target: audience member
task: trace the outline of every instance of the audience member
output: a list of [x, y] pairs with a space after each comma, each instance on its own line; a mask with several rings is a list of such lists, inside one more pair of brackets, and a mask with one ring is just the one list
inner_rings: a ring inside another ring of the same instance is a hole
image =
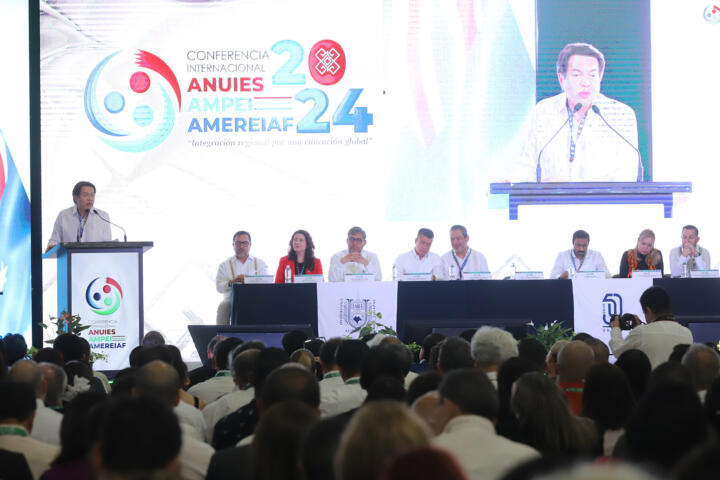
[[71, 361], [78, 361], [82, 360], [84, 346], [79, 336], [68, 333], [61, 333], [53, 340], [53, 348], [62, 355], [63, 363], [64, 364]]
[[667, 361], [661, 364], [650, 373], [647, 384], [647, 391], [659, 385], [670, 383], [680, 383], [693, 387], [692, 379], [689, 369], [680, 363]]
[[153, 330], [146, 333], [143, 337], [141, 342], [141, 346], [146, 346], [165, 345], [166, 343], [164, 338], [162, 334], [157, 331]]
[[308, 340], [308, 336], [302, 331], [298, 330], [292, 330], [283, 335], [282, 340], [281, 339], [283, 348], [288, 355], [289, 356], [295, 351], [303, 348], [305, 340]]
[[28, 349], [25, 339], [22, 335], [10, 333], [4, 336], [3, 340], [5, 347], [5, 359], [8, 366], [12, 367], [15, 362], [25, 357]]
[[399, 455], [388, 461], [379, 475], [379, 480], [434, 480], [438, 479], [449, 480], [468, 480], [468, 477], [451, 453], [434, 447], [423, 446]]
[[667, 360], [668, 361], [678, 362], [678, 363], [682, 361], [682, 358], [691, 346], [690, 344], [679, 344], [674, 346]]
[[585, 376], [587, 372], [593, 364], [594, 360], [593, 350], [583, 341], [573, 340], [560, 350], [558, 357], [557, 371], [558, 375], [558, 386], [563, 392], [568, 400], [570, 407], [574, 414], [579, 414], [582, 408], [582, 401]]
[[617, 358], [615, 365], [622, 369], [628, 380], [636, 400], [639, 400], [646, 390], [647, 382], [651, 372], [652, 367], [648, 358], [642, 351], [636, 349], [632, 349], [626, 351]]
[[593, 350], [594, 356], [594, 364], [605, 364], [609, 363], [609, 358], [610, 352], [609, 348], [602, 340], [592, 337], [583, 341]]
[[342, 434], [350, 418], [348, 415], [338, 415], [321, 420], [315, 424], [306, 437], [302, 447], [301, 460], [303, 471], [303, 478], [309, 480], [334, 480], [333, 461]]
[[464, 339], [460, 337], [449, 337], [444, 340], [441, 345], [438, 357], [438, 369], [441, 373], [445, 374], [452, 370], [457, 369], [472, 368], [475, 364], [471, 352], [470, 344]]
[[553, 378], [557, 376], [557, 359], [561, 349], [570, 342], [567, 340], [557, 340], [551, 347], [546, 357], [546, 372], [549, 377]]
[[714, 428], [715, 436], [720, 439], [720, 378], [716, 378], [709, 387], [705, 399], [704, 406], [707, 418], [710, 424]]
[[191, 425], [195, 431], [188, 430], [189, 433], [193, 433], [196, 439], [202, 441], [208, 440], [205, 437], [206, 427], [205, 420], [200, 409], [205, 408], [206, 404], [203, 400], [198, 397], [192, 395], [183, 389], [189, 384], [188, 370], [187, 366], [183, 360], [179, 349], [173, 345], [158, 345], [149, 349], [165, 349], [170, 355], [170, 362], [167, 362], [177, 371], [180, 384], [178, 391], [180, 400], [174, 408], [174, 411], [178, 417], [181, 424]]
[[504, 362], [510, 358], [518, 356], [518, 350], [517, 343], [510, 332], [494, 327], [484, 326], [478, 329], [472, 338], [471, 347], [473, 357], [475, 361], [475, 366], [486, 374], [495, 387], [497, 387], [497, 371]]
[[411, 371], [419, 374], [429, 370], [429, 359], [430, 353], [433, 347], [445, 339], [445, 336], [439, 333], [432, 333], [425, 336], [419, 354], [418, 362], [411, 365]]
[[[322, 396], [320, 406], [321, 412], [324, 417], [349, 411], [359, 407], [365, 399], [366, 391], [360, 387], [360, 378], [365, 357], [368, 353], [369, 349], [365, 342], [358, 340], [345, 340], [339, 345], [335, 356], [339, 371], [344, 384], [329, 391]], [[378, 349], [388, 347], [374, 347]]]
[[42, 371], [43, 377], [46, 383], [46, 392], [44, 402], [46, 407], [58, 411], [62, 410], [62, 397], [67, 386], [67, 376], [65, 370], [60, 366], [54, 363], [40, 363], [39, 365]]
[[407, 390], [406, 400], [408, 405], [412, 405], [419, 397], [438, 388], [442, 379], [442, 374], [434, 370], [428, 370], [415, 378], [409, 386]]
[[315, 358], [313, 354], [308, 350], [303, 348], [295, 351], [290, 355], [290, 361], [301, 365], [308, 370], [315, 373]]
[[381, 376], [389, 376], [400, 380], [404, 385], [408, 385], [418, 374], [410, 373], [410, 368], [412, 360], [410, 351], [402, 343], [392, 343], [390, 344], [384, 344], [370, 349], [363, 360], [362, 369], [360, 377], [360, 386], [365, 390], [369, 389], [376, 379]]
[[23, 454], [14, 452], [0, 448], [0, 478], [4, 479], [21, 480], [33, 480], [33, 476], [29, 466]]
[[372, 383], [367, 390], [367, 394], [364, 403], [391, 400], [402, 402], [406, 402], [406, 393], [403, 381], [394, 377], [383, 375], [376, 378]]
[[35, 394], [28, 384], [14, 382], [3, 379], [0, 383], [0, 433], [0, 449], [3, 449], [23, 454], [34, 477], [37, 480], [48, 467], [59, 451], [58, 447], [30, 437], [32, 430], [37, 406]]
[[[216, 335], [207, 342], [206, 353], [203, 365], [187, 373], [190, 380], [189, 388], [195, 385], [211, 378], [215, 375], [216, 371], [213, 361], [215, 349], [219, 343], [227, 337], [220, 335]], [[135, 366], [132, 363], [131, 361], [131, 366]]]
[[221, 341], [216, 347], [213, 358], [213, 366], [217, 372], [213, 377], [194, 385], [188, 389], [188, 393], [201, 399], [206, 403], [210, 403], [233, 390], [235, 386], [233, 381], [231, 372], [228, 368], [229, 362], [229, 354], [234, 348], [242, 343], [242, 340], [234, 337], [230, 337]]
[[517, 357], [513, 357], [504, 362], [500, 368], [497, 375], [497, 384], [499, 404], [497, 419], [495, 426], [496, 432], [500, 435], [510, 440], [517, 442], [522, 442], [522, 437], [518, 420], [511, 407], [512, 386], [519, 377], [526, 373], [537, 371], [535, 366], [526, 360]]
[[336, 353], [339, 346], [343, 341], [342, 338], [336, 337], [330, 339], [321, 346], [319, 356], [319, 361], [323, 376], [320, 382], [320, 386], [321, 396], [344, 383], [337, 365], [336, 358]]
[[373, 402], [359, 409], [352, 418], [341, 438], [334, 462], [335, 479], [340, 480], [377, 480], [384, 464], [388, 459], [418, 447], [428, 445], [431, 435], [429, 430], [420, 418], [413, 414], [401, 402]]
[[434, 438], [432, 443], [453, 453], [471, 480], [498, 479], [508, 470], [525, 461], [539, 456], [538, 452], [529, 446], [506, 439], [497, 435], [493, 424], [498, 415], [498, 400], [497, 391], [484, 373], [474, 369], [459, 369], [446, 373], [439, 388], [439, 407], [443, 410], [448, 421], [441, 434]]
[[539, 373], [525, 373], [515, 382], [515, 391], [510, 402], [518, 419], [523, 442], [536, 449], [543, 455], [551, 455], [572, 457], [592, 456], [599, 453], [599, 438], [593, 420], [575, 416], [569, 408], [565, 396], [552, 380]]
[[14, 382], [21, 383], [27, 386], [34, 392], [36, 400], [36, 407], [35, 414], [31, 436], [36, 439], [46, 443], [58, 446], [60, 445], [60, 428], [62, 420], [61, 414], [45, 406], [44, 402], [47, 392], [47, 383], [43, 376], [43, 372], [41, 368], [35, 361], [22, 359], [15, 362], [12, 367], [9, 374], [8, 379]]
[[690, 373], [694, 387], [700, 397], [701, 402], [704, 402], [707, 390], [715, 379], [720, 375], [720, 356], [712, 349], [706, 345], [702, 344], [694, 344], [688, 350], [682, 358], [682, 364], [687, 368]]
[[687, 480], [710, 479], [715, 477], [720, 469], [720, 447], [713, 442], [697, 448], [688, 454], [681, 460], [678, 463], [671, 477], [674, 480]]
[[32, 359], [38, 363], [51, 363], [62, 367], [64, 363], [63, 358], [59, 351], [51, 347], [46, 347], [39, 350], [34, 354]]
[[548, 352], [544, 345], [540, 341], [535, 338], [527, 337], [518, 342], [518, 356], [523, 359], [531, 363], [537, 371], [544, 373], [547, 367], [546, 360]]

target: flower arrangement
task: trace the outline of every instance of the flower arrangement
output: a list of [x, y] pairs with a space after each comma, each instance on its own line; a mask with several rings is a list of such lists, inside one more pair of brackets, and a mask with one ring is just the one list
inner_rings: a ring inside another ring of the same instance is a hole
[[534, 338], [542, 343], [548, 351], [558, 340], [572, 340], [574, 333], [572, 329], [563, 327], [562, 323], [556, 320], [551, 323], [541, 326], [537, 326], [531, 321], [526, 324], [533, 329], [534, 333], [529, 331], [527, 337]]
[[[52, 345], [59, 334], [68, 333], [79, 336], [84, 331], [90, 328], [90, 325], [82, 325], [80, 316], [71, 314], [64, 310], [56, 317], [49, 315], [50, 322], [49, 324], [41, 323], [40, 325], [47, 330], [55, 330], [55, 336], [45, 341], [44, 343]], [[107, 360], [107, 355], [91, 351], [90, 357], [90, 361], [94, 362], [98, 360]]]

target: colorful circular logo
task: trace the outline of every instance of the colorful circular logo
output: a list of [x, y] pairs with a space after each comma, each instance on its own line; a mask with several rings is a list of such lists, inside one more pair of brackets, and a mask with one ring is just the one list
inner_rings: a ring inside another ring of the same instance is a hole
[[110, 277], [97, 277], [91, 281], [86, 290], [86, 300], [92, 311], [99, 315], [110, 315], [116, 312], [120, 306], [123, 296], [122, 288], [117, 281]]
[[312, 77], [316, 82], [322, 85], [332, 85], [340, 81], [344, 75], [346, 67], [346, 58], [343, 50], [339, 43], [326, 39], [315, 43], [309, 52], [308, 61], [309, 70]]
[[716, 24], [720, 23], [720, 7], [713, 5], [709, 5], [704, 9], [703, 16], [708, 23], [712, 24]]
[[[118, 51], [106, 57], [94, 68], [89, 77], [85, 88], [84, 101], [86, 114], [90, 122], [99, 133], [101, 140], [112, 147], [125, 152], [143, 152], [154, 148], [163, 142], [171, 133], [175, 120], [175, 108], [179, 113], [181, 105], [180, 87], [175, 75], [168, 65], [154, 54], [141, 50], [131, 52]], [[173, 104], [173, 95], [178, 103]]]

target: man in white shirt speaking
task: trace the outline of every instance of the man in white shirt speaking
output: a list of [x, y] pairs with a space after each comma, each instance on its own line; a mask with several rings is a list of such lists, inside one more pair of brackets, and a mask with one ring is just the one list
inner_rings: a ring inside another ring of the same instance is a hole
[[434, 233], [429, 228], [421, 228], [418, 232], [415, 242], [415, 248], [409, 252], [399, 255], [394, 264], [398, 276], [410, 274], [424, 274], [431, 273], [434, 280], [446, 280], [447, 276], [442, 259], [436, 253], [429, 252], [434, 238]]
[[244, 283], [245, 276], [262, 275], [267, 275], [267, 267], [264, 261], [260, 259], [249, 255], [251, 244], [251, 235], [246, 231], [242, 230], [237, 232], [233, 235], [233, 247], [235, 255], [225, 260], [219, 265], [216, 277], [216, 288], [219, 293], [223, 294], [223, 299], [218, 307], [216, 323], [219, 325], [225, 325], [229, 324], [230, 318], [232, 285], [235, 283]]
[[73, 187], [72, 194], [74, 206], [63, 210], [59, 213], [54, 224], [53, 231], [47, 245], [46, 252], [59, 243], [70, 242], [94, 242], [111, 241], [111, 230], [109, 216], [105, 211], [94, 208], [96, 189], [92, 183], [85, 181], [80, 181]]
[[376, 254], [363, 250], [366, 243], [366, 233], [362, 228], [355, 226], [348, 231], [347, 238], [347, 244], [348, 248], [334, 254], [331, 259], [329, 277], [329, 282], [344, 282], [346, 274], [374, 274], [374, 281], [382, 281], [381, 269], [379, 260]]
[[611, 276], [603, 258], [601, 253], [588, 248], [590, 239], [589, 234], [583, 230], [579, 230], [573, 233], [572, 242], [573, 248], [559, 253], [552, 270], [550, 278], [568, 279], [574, 272], [587, 271], [603, 271], [608, 279]]
[[450, 230], [450, 239], [452, 250], [443, 255], [442, 258], [446, 273], [453, 266], [456, 273], [456, 279], [463, 279], [463, 272], [489, 272], [487, 262], [483, 254], [478, 251], [472, 249], [468, 246], [469, 238], [466, 227], [459, 225], [453, 225]]

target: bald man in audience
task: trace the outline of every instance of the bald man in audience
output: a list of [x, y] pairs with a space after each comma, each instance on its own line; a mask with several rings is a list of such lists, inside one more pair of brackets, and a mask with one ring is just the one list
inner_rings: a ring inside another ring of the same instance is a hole
[[43, 373], [43, 377], [47, 385], [46, 394], [44, 401], [46, 407], [53, 409], [62, 408], [62, 396], [64, 393], [67, 386], [67, 374], [63, 368], [53, 363], [42, 362], [39, 365]]
[[[180, 383], [179, 375], [174, 367], [160, 360], [155, 360], [141, 367], [138, 371], [133, 392], [134, 396], [146, 396], [154, 398], [172, 409], [178, 404]], [[193, 433], [187, 430], [193, 428], [186, 424], [180, 424], [182, 435], [180, 456], [179, 457], [181, 478], [185, 480], [204, 479], [214, 450], [211, 446], [196, 439]]]
[[713, 382], [720, 374], [720, 355], [713, 349], [703, 344], [693, 344], [683, 356], [681, 362], [689, 371], [692, 379], [693, 385], [701, 399], [701, 402], [705, 403], [705, 397], [708, 389]]
[[497, 388], [497, 373], [500, 367], [507, 359], [518, 356], [518, 348], [517, 343], [510, 332], [494, 327], [484, 326], [478, 329], [472, 337], [471, 346], [471, 350], [475, 363], [475, 367], [485, 373], [493, 385]]
[[47, 383], [43, 376], [42, 368], [33, 360], [18, 360], [13, 366], [8, 375], [9, 380], [24, 384], [31, 388], [35, 394], [37, 407], [34, 422], [33, 430], [31, 436], [41, 441], [54, 445], [60, 445], [60, 428], [62, 420], [62, 415], [46, 406], [44, 401], [47, 393]]
[[558, 355], [558, 363], [557, 367], [558, 375], [558, 387], [563, 391], [569, 402], [569, 406], [575, 414], [579, 414], [582, 409], [582, 397], [584, 389], [584, 381], [587, 373], [594, 363], [595, 358], [592, 348], [583, 341], [576, 340], [570, 342], [561, 349]]

